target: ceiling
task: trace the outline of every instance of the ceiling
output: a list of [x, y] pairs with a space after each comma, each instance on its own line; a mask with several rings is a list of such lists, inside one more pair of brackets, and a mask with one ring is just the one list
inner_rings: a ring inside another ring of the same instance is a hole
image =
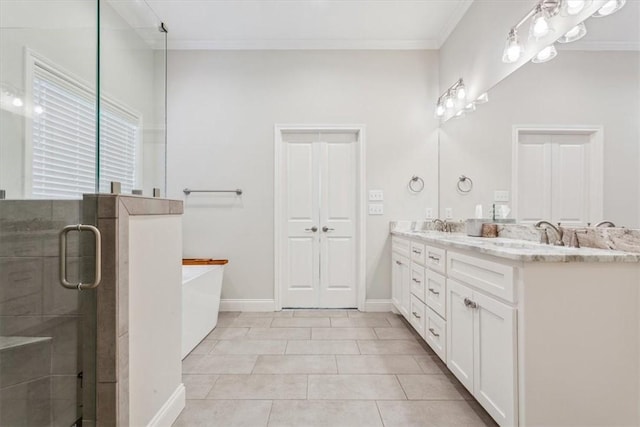
[[145, 0], [167, 25], [170, 33], [169, 48], [176, 49], [438, 49], [458, 23], [473, 0]]

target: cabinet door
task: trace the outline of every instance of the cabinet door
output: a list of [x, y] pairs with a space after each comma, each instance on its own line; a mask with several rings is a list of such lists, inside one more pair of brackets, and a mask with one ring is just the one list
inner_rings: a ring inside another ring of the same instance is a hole
[[392, 301], [394, 306], [398, 312], [401, 312], [402, 290], [402, 257], [393, 252], [392, 257]]
[[458, 283], [452, 280], [447, 280], [447, 288], [448, 292], [447, 301], [447, 347], [446, 351], [447, 359], [447, 366], [469, 391], [473, 393], [474, 343], [474, 309], [469, 307], [465, 303], [465, 299], [472, 300], [473, 293], [469, 288]]
[[400, 258], [401, 262], [402, 280], [401, 308], [401, 312], [407, 321], [411, 322], [410, 307], [411, 283], [411, 274], [410, 263], [409, 258]]
[[516, 340], [516, 309], [474, 291], [472, 300], [476, 303], [474, 326], [475, 331], [474, 350], [474, 385], [473, 395], [501, 426], [516, 424]]

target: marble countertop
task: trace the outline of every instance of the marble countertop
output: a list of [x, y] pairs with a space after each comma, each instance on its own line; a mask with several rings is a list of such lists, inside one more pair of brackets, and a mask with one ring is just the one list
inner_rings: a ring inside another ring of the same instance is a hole
[[434, 231], [407, 231], [391, 230], [393, 235], [420, 240], [428, 244], [432, 244], [475, 252], [515, 261], [530, 262], [626, 262], [635, 263], [640, 262], [640, 253], [626, 252], [614, 250], [591, 248], [575, 248], [542, 244], [530, 241], [507, 238], [492, 238], [470, 237], [462, 233], [449, 233]]

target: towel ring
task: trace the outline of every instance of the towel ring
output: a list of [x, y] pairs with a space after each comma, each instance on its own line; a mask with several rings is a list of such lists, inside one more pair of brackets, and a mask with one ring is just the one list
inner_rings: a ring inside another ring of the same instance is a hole
[[424, 181], [423, 179], [419, 177], [414, 175], [409, 182], [408, 185], [409, 190], [414, 193], [418, 193], [422, 191], [424, 188]]
[[472, 179], [464, 175], [461, 175], [458, 180], [457, 184], [457, 188], [459, 192], [464, 193], [469, 193], [473, 188], [473, 183]]

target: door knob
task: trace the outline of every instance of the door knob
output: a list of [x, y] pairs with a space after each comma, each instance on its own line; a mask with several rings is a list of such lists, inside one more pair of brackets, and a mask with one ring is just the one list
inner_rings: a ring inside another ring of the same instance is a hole
[[318, 228], [315, 226], [314, 226], [310, 228], [306, 228], [305, 231], [308, 232], [314, 232], [314, 233], [318, 231]]
[[334, 228], [330, 228], [326, 226], [325, 225], [322, 229], [323, 233], [324, 232], [334, 231]]

